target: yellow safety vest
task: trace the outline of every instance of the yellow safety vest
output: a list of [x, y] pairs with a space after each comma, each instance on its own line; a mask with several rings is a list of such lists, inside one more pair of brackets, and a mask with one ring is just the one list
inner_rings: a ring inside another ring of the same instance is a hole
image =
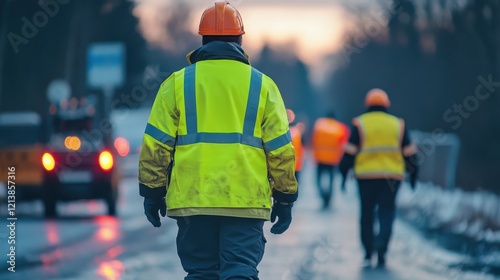
[[377, 111], [366, 113], [360, 116], [353, 121], [358, 128], [360, 136], [360, 152], [356, 155], [354, 169], [356, 177], [360, 179], [392, 179], [403, 180], [405, 168], [401, 148], [402, 139], [404, 131], [404, 124], [403, 120], [384, 112]]
[[[200, 61], [174, 73], [162, 84], [147, 126], [143, 145], [153, 145], [159, 141], [170, 147], [175, 147], [174, 162], [166, 199], [169, 216], [206, 215], [233, 215], [268, 219], [271, 202], [272, 186], [268, 178], [268, 164], [266, 160], [266, 153], [291, 153], [289, 162], [283, 170], [293, 170], [294, 164], [293, 150], [284, 103], [277, 87], [271, 79], [249, 65], [233, 60], [218, 59]], [[284, 191], [296, 192], [297, 185], [294, 181], [280, 187], [292, 188]], [[147, 168], [148, 160], [145, 155], [141, 161], [143, 168]], [[248, 213], [236, 212], [230, 209], [248, 209]], [[162, 101], [163, 96], [172, 96], [170, 102]], [[172, 117], [165, 123], [165, 113]], [[147, 178], [141, 181], [155, 181]]]

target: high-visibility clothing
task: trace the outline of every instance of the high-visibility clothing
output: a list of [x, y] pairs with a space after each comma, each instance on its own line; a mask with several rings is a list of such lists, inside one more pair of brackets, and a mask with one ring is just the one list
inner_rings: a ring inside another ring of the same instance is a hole
[[139, 168], [139, 182], [150, 188], [165, 187], [167, 180], [167, 169], [172, 153], [174, 163], [166, 195], [168, 216], [214, 215], [269, 219], [271, 203], [272, 188], [284, 194], [296, 194], [297, 184], [294, 175], [294, 151], [291, 141], [285, 107], [278, 88], [271, 79], [249, 65], [240, 47], [236, 44], [215, 41], [207, 44], [191, 54], [190, 61], [195, 63], [171, 75], [161, 86], [153, 106], [145, 133]]
[[338, 165], [343, 155], [343, 145], [347, 142], [349, 135], [349, 130], [346, 125], [336, 120], [329, 118], [319, 118], [314, 124], [312, 144], [313, 147], [314, 157], [317, 163], [332, 165]]
[[291, 126], [290, 129], [292, 144], [295, 150], [295, 171], [301, 171], [303, 166], [304, 156], [304, 150], [302, 142], [302, 134], [299, 128], [295, 126]]
[[405, 168], [401, 147], [402, 139], [404, 131], [404, 121], [396, 117], [381, 111], [374, 111], [363, 114], [352, 121], [359, 129], [361, 146], [359, 151], [356, 156], [354, 166], [355, 176], [360, 179], [403, 179]]

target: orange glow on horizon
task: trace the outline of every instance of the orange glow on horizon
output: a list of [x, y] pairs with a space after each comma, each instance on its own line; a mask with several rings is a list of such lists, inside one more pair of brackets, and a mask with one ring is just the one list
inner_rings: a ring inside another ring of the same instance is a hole
[[[309, 3], [290, 5], [286, 3], [259, 3], [230, 1], [239, 11], [242, 16], [246, 32], [243, 38], [243, 48], [253, 56], [258, 53], [265, 44], [276, 45], [286, 45], [289, 51], [294, 52], [307, 63], [312, 64], [319, 62], [323, 56], [336, 51], [341, 48], [348, 19], [347, 12], [340, 4], [336, 5], [328, 2], [319, 1], [314, 4]], [[190, 13], [189, 26], [178, 26], [185, 32], [191, 32], [194, 36], [198, 37], [199, 20], [205, 8], [213, 4], [213, 2], [185, 1], [183, 6], [171, 0], [135, 0], [139, 4], [134, 9], [133, 14], [139, 18], [139, 27], [142, 34], [149, 43], [174, 52], [182, 48], [182, 44], [171, 38], [176, 34], [170, 34], [171, 30], [165, 27], [169, 22], [169, 18], [178, 16], [175, 9], [191, 9]]]
[[[243, 47], [250, 57], [250, 62], [257, 60], [261, 50], [266, 45], [278, 50], [277, 54], [284, 54], [283, 59], [297, 57], [309, 66], [311, 71], [310, 78], [313, 83], [320, 83], [332, 66], [325, 62], [325, 58], [342, 50], [346, 35], [353, 29], [355, 15], [343, 6], [342, 2], [319, 0], [315, 0], [303, 2], [293, 1], [248, 1], [234, 0], [229, 2], [241, 13], [246, 32], [243, 36]], [[186, 0], [181, 3], [171, 0], [135, 0], [138, 4], [134, 9], [133, 14], [139, 18], [139, 28], [144, 38], [153, 46], [181, 55], [185, 55], [183, 48], [194, 40], [201, 41], [198, 31], [200, 18], [204, 10], [215, 2], [207, 0]], [[180, 33], [189, 32], [191, 36], [176, 38], [174, 32]], [[189, 13], [189, 19], [187, 24], [178, 18]], [[166, 28], [172, 18], [178, 24], [171, 28]], [[369, 6], [369, 1], [365, 4]]]
[[242, 7], [241, 11], [245, 25], [246, 34], [244, 35], [243, 44], [248, 47], [251, 52], [255, 52], [260, 50], [264, 44], [268, 43], [272, 45], [287, 45], [292, 52], [294, 47], [298, 56], [307, 63], [314, 64], [318, 62], [323, 56], [338, 50], [341, 46], [344, 31], [343, 16], [342, 11], [338, 8], [327, 6], [323, 7], [319, 6], [307, 7], [309, 6], [293, 6], [289, 7], [277, 6], [252, 6], [248, 7]]

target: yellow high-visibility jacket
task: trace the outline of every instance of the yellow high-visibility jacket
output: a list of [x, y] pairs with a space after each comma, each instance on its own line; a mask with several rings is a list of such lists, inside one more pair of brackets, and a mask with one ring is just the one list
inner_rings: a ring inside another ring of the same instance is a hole
[[[153, 193], [160, 195], [166, 191], [167, 216], [214, 215], [269, 219], [273, 189], [286, 197], [297, 193], [298, 186], [294, 176], [295, 160], [284, 103], [276, 84], [268, 77], [249, 65], [248, 58], [237, 44], [221, 42], [211, 42], [191, 53], [187, 59], [194, 64], [172, 74], [161, 86], [154, 103], [146, 129], [139, 164], [139, 182]], [[171, 178], [168, 178], [168, 168], [173, 158]]]
[[354, 119], [353, 123], [357, 126], [360, 136], [360, 140], [361, 148], [355, 159], [354, 170], [356, 178], [361, 179], [394, 179], [401, 180], [404, 178], [405, 166], [401, 146], [404, 130], [404, 121], [396, 117], [381, 111], [372, 111], [364, 114]]

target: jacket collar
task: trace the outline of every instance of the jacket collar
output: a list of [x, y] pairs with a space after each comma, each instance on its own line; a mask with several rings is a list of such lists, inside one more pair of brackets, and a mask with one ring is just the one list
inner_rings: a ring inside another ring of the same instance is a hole
[[186, 58], [191, 65], [199, 61], [208, 60], [220, 60], [218, 59], [235, 60], [246, 64], [250, 64], [248, 55], [244, 51], [241, 46], [236, 43], [230, 42], [214, 41], [204, 45], [197, 49], [187, 54]]
[[366, 112], [386, 112], [387, 114], [387, 108], [386, 108], [382, 106], [370, 106], [367, 110]]

